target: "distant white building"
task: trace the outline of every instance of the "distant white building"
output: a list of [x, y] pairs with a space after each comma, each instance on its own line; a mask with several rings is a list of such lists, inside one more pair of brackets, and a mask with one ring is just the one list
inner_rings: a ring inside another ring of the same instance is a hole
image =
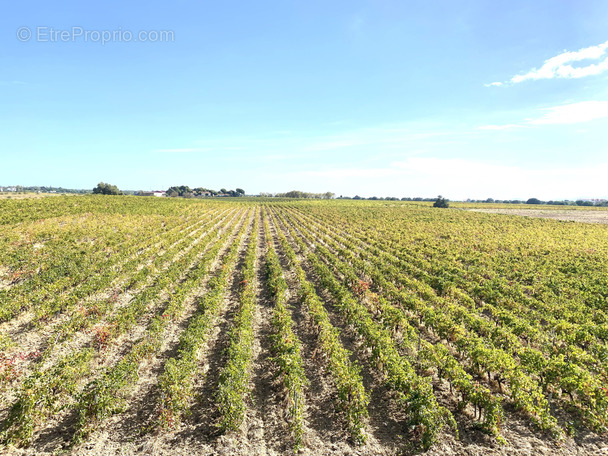
[[166, 195], [166, 191], [154, 191], [152, 192], [153, 196], [158, 197], [165, 197]]

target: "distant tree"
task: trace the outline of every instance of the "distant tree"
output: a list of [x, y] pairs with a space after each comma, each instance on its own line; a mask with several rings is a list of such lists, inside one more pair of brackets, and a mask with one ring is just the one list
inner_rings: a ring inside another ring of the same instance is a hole
[[166, 196], [169, 197], [192, 197], [192, 190], [187, 186], [174, 186], [169, 188], [166, 192]]
[[577, 200], [576, 203], [576, 205], [581, 206], [592, 206], [595, 204], [591, 201]]
[[325, 193], [322, 196], [323, 199], [330, 199], [334, 198], [335, 194], [336, 193], [330, 192], [329, 191]]
[[212, 195], [217, 192], [206, 188], [199, 187], [192, 189], [193, 196], [199, 197], [203, 196], [207, 196], [207, 194]]
[[449, 206], [448, 201], [440, 195], [439, 195], [437, 199], [435, 201], [433, 205], [433, 207], [442, 208], [448, 208]]
[[496, 201], [492, 198], [488, 198], [483, 202], [488, 203], [493, 203]]
[[220, 193], [225, 194], [229, 193], [228, 192], [225, 188], [221, 188], [223, 189], [220, 189]]
[[236, 188], [236, 192], [242, 196], [244, 196], [245, 195], [245, 191], [244, 190], [240, 188]]
[[353, 200], [360, 200], [363, 198], [358, 195], [355, 195], [353, 198]]
[[95, 194], [112, 195], [122, 195], [123, 193], [119, 190], [117, 186], [109, 184], [102, 182], [100, 182], [93, 190], [94, 195]]
[[541, 203], [543, 202], [536, 198], [529, 198], [526, 202], [526, 204], [543, 204]]

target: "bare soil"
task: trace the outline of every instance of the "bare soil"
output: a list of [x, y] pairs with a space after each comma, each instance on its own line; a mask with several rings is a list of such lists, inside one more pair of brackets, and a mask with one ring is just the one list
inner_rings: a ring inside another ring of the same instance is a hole
[[473, 212], [491, 213], [522, 216], [528, 217], [552, 219], [564, 221], [569, 221], [587, 223], [608, 224], [608, 211], [582, 210], [564, 210], [520, 209], [464, 209]]

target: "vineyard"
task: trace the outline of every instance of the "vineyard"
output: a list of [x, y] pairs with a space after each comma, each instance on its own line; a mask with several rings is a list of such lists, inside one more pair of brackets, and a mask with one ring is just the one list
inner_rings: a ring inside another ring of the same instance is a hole
[[188, 199], [82, 196], [0, 201], [0, 454], [347, 454], [495, 454], [608, 455], [608, 226], [448, 209], [432, 209], [431, 204], [375, 201], [294, 201], [266, 199]]

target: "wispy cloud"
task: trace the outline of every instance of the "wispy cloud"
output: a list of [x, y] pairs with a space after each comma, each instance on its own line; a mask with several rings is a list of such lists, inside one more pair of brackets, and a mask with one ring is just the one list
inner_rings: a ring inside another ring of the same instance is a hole
[[608, 101], [591, 100], [573, 103], [547, 108], [541, 109], [539, 115], [535, 117], [528, 118], [518, 124], [512, 123], [501, 125], [485, 125], [476, 127], [479, 130], [505, 130], [528, 126], [539, 125], [574, 124], [582, 123], [604, 118], [608, 118]]
[[348, 27], [351, 32], [358, 33], [363, 29], [366, 23], [366, 19], [364, 15], [362, 13], [358, 13], [350, 18], [348, 23]]
[[608, 171], [608, 163], [598, 163], [590, 166], [544, 168], [519, 166], [456, 158], [418, 157], [410, 157], [404, 160], [394, 161], [382, 167], [368, 168], [359, 166], [293, 173], [289, 178], [293, 181], [302, 181], [317, 183], [317, 188], [325, 188], [329, 183], [333, 186], [356, 192], [364, 196], [371, 196], [383, 188], [383, 195], [404, 196], [434, 196], [439, 193], [455, 199], [492, 197], [502, 199], [537, 197], [543, 199], [573, 199], [583, 195], [607, 196], [603, 178]]
[[504, 125], [486, 125], [477, 127], [477, 129], [484, 130], [504, 130], [521, 127], [521, 125], [515, 124], [506, 124]]
[[538, 118], [529, 120], [528, 123], [534, 125], [563, 124], [567, 124], [580, 123], [608, 117], [608, 101], [584, 101], [581, 102], [558, 106], [546, 109], [544, 115]]
[[365, 143], [358, 139], [344, 139], [342, 140], [330, 140], [313, 143], [309, 145], [305, 146], [304, 150], [309, 151], [325, 151], [346, 148], [354, 146], [358, 146]]
[[13, 81], [0, 81], [0, 85], [5, 86], [23, 85], [27, 85], [27, 83], [23, 81], [15, 80], [11, 80]]
[[460, 126], [430, 123], [417, 121], [387, 124], [351, 129], [337, 127], [326, 134], [310, 134], [304, 131], [282, 132], [273, 131], [252, 135], [235, 135], [211, 137], [194, 141], [181, 147], [156, 149], [155, 153], [180, 153], [213, 152], [225, 157], [230, 156], [234, 152], [246, 152], [247, 156], [242, 160], [256, 160], [260, 158], [271, 160], [288, 157], [308, 160], [317, 159], [324, 161], [349, 154], [368, 156], [372, 150], [375, 156], [381, 155], [385, 156], [406, 150], [411, 153], [422, 148], [444, 146], [453, 141], [462, 139], [476, 133]]
[[372, 178], [376, 178], [399, 175], [403, 173], [399, 169], [395, 168], [345, 168], [341, 169], [331, 169], [316, 171], [311, 171], [305, 172], [306, 175], [313, 176], [322, 177], [330, 179], [359, 178], [363, 178], [367, 179]]
[[[514, 76], [508, 81], [514, 84], [523, 82], [529, 80], [552, 79], [557, 78], [570, 78], [575, 79], [599, 74], [608, 71], [608, 41], [598, 45], [585, 48], [575, 51], [566, 51], [545, 61], [543, 65], [539, 68], [534, 68], [526, 73]], [[584, 60], [595, 60], [599, 62], [589, 64], [585, 66], [575, 67], [570, 64]], [[487, 84], [483, 84], [487, 87], [500, 86], [504, 84], [500, 82], [494, 82]]]
[[203, 152], [207, 152], [211, 150], [210, 148], [169, 148], [165, 149], [159, 149], [155, 150], [155, 152], [164, 153], [184, 153]]

